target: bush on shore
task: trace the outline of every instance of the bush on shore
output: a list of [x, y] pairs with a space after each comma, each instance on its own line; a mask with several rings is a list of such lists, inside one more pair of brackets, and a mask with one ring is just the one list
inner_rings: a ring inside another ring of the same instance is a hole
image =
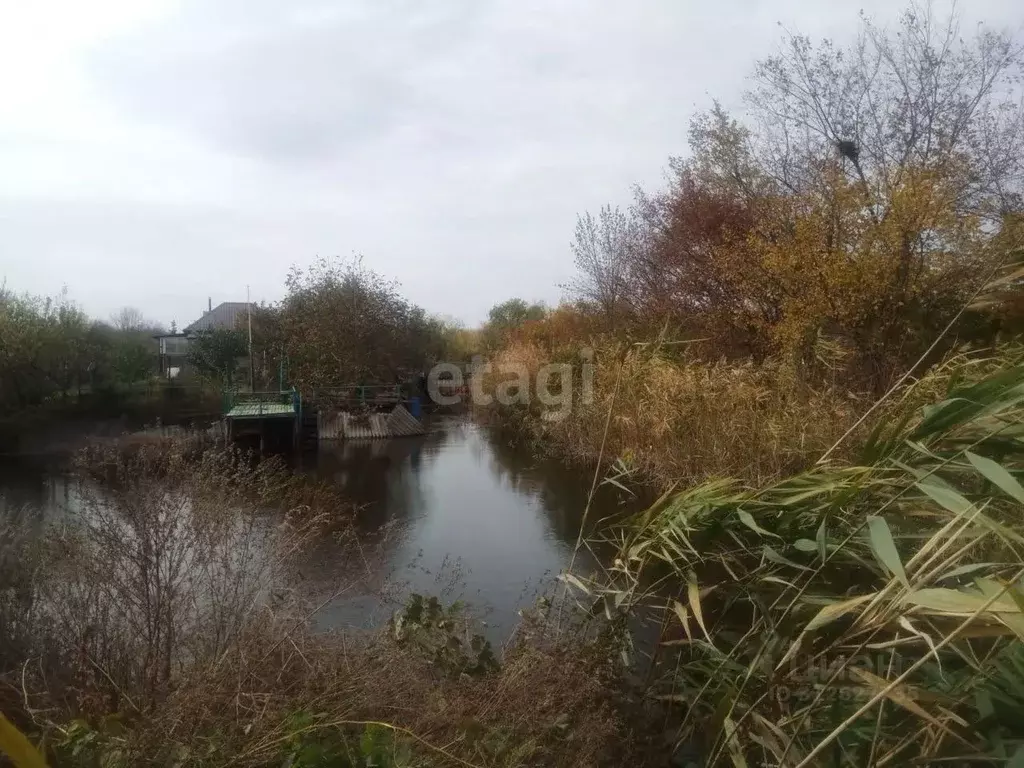
[[[539, 620], [526, 624], [500, 660], [463, 611], [415, 595], [387, 629], [371, 632], [316, 633], [311, 626], [317, 608], [294, 592], [293, 556], [316, 538], [332, 535], [362, 568], [364, 554], [352, 539], [352, 508], [329, 488], [300, 482], [272, 462], [253, 463], [227, 448], [166, 439], [123, 447], [96, 447], [81, 453], [77, 466], [81, 481], [77, 504], [41, 534], [12, 523], [0, 551], [0, 708], [26, 732], [41, 737], [44, 751], [60, 765], [85, 766], [450, 766], [560, 766], [611, 765], [634, 749], [619, 713], [607, 643], [555, 638]], [[357, 586], [361, 574], [356, 569], [338, 592]]]

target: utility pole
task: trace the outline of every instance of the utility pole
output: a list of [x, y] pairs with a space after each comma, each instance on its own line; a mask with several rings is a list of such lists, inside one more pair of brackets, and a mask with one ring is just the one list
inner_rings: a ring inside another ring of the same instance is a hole
[[248, 352], [250, 372], [250, 391], [254, 391], [254, 363], [252, 353], [252, 336], [251, 313], [251, 305], [249, 285], [247, 285], [247, 314], [248, 336]]

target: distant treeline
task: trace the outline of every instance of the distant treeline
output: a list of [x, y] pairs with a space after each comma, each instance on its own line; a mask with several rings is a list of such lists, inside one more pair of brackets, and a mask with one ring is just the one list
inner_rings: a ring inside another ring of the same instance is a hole
[[[258, 388], [275, 388], [282, 384], [303, 389], [359, 384], [390, 384], [426, 371], [439, 360], [465, 360], [474, 352], [478, 333], [463, 329], [458, 322], [431, 316], [401, 296], [397, 283], [365, 267], [360, 259], [318, 261], [310, 270], [293, 269], [286, 282], [287, 296], [280, 302], [252, 307], [252, 383]], [[46, 404], [86, 399], [170, 385], [159, 375], [157, 335], [166, 331], [134, 308], [121, 309], [109, 322], [91, 319], [64, 294], [56, 300], [22, 295], [0, 290], [0, 414], [10, 414]], [[198, 332], [190, 339], [188, 358], [175, 384], [180, 387], [205, 385], [210, 390], [249, 385], [247, 317], [238, 328]]]
[[155, 373], [157, 346], [153, 336], [161, 330], [157, 324], [146, 320], [139, 310], [127, 307], [117, 313], [107, 322], [91, 319], [63, 294], [56, 300], [17, 295], [10, 290], [0, 290], [0, 414], [14, 412], [49, 402], [76, 398], [83, 394], [134, 388]]

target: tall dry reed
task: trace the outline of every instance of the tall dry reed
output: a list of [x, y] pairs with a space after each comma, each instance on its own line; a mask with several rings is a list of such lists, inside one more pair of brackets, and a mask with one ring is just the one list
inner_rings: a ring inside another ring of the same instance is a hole
[[705, 765], [774, 765], [802, 768], [815, 765], [1018, 764], [1024, 759], [1024, 529], [1024, 369], [1020, 347], [1011, 345], [987, 357], [962, 356], [929, 374], [871, 420], [871, 431], [848, 462], [837, 458], [754, 489], [738, 480], [712, 480], [667, 496], [619, 529], [619, 554], [607, 580], [580, 586], [615, 614], [651, 610], [661, 618], [646, 701], [652, 715], [675, 727], [678, 745]]
[[[622, 459], [627, 469], [641, 478], [662, 485], [697, 482], [714, 476], [735, 476], [754, 483], [769, 481], [807, 466], [839, 438], [867, 406], [867, 401], [828, 378], [813, 386], [790, 364], [773, 358], [761, 363], [705, 362], [661, 345], [627, 345], [609, 343], [595, 349], [593, 401], [586, 404], [577, 390], [569, 416], [559, 421], [545, 420], [540, 403], [498, 407], [499, 418], [572, 461], [590, 465], [602, 454], [606, 460]], [[495, 356], [495, 369], [522, 364], [534, 374], [545, 363], [574, 356], [559, 351], [551, 352], [533, 343], [512, 343]], [[486, 382], [491, 391], [502, 378], [496, 373]], [[608, 412], [612, 412], [606, 437], [605, 423]]]

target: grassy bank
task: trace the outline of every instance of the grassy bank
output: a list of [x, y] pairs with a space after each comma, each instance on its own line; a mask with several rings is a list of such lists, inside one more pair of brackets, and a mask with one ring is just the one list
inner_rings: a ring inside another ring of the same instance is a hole
[[789, 765], [1019, 764], [1024, 756], [1024, 523], [1020, 513], [1024, 496], [1024, 371], [1020, 348], [1013, 346], [991, 356], [957, 360], [925, 377], [885, 414], [871, 418], [871, 429], [850, 459], [821, 462], [799, 473], [756, 486], [736, 480], [712, 480], [669, 495], [618, 530], [620, 554], [606, 578], [585, 588], [612, 612], [628, 614], [645, 607], [661, 616], [660, 638], [645, 698], [672, 706], [676, 739], [703, 765]]
[[632, 475], [632, 481], [664, 486], [697, 482], [715, 476], [732, 476], [760, 484], [804, 468], [832, 446], [872, 403], [867, 395], [847, 390], [839, 381], [825, 378], [813, 384], [794, 366], [776, 358], [759, 363], [710, 362], [666, 344], [629, 344], [604, 340], [595, 344], [592, 396], [585, 396], [578, 346], [564, 345], [554, 348], [530, 341], [515, 341], [500, 349], [493, 362], [495, 371], [484, 384], [492, 394], [504, 378], [500, 371], [524, 367], [535, 382], [539, 368], [552, 361], [576, 364], [572, 405], [564, 417], [556, 420], [538, 399], [507, 405], [496, 403], [489, 409], [491, 420], [539, 448], [570, 462], [589, 465], [619, 461], [621, 470]]
[[72, 392], [50, 398], [36, 405], [0, 414], [0, 454], [63, 452], [77, 450], [83, 438], [101, 431], [119, 433], [126, 429], [159, 423], [170, 425], [200, 422], [219, 417], [223, 407], [223, 395], [219, 388], [197, 383], [182, 385], [159, 380], [130, 386], [113, 386], [95, 391]]
[[[619, 552], [610, 570], [589, 584], [569, 579], [583, 603], [597, 602], [608, 617], [655, 617], [658, 642], [635, 649], [632, 662], [649, 668], [639, 706], [672, 733], [676, 750], [700, 765], [788, 765], [1018, 764], [1024, 757], [1024, 531], [1024, 351], [1017, 342], [991, 348], [954, 351], [918, 378], [910, 377], [881, 401], [844, 391], [844, 380], [818, 376], [814, 388], [778, 359], [756, 364], [700, 361], [658, 345], [597, 346], [593, 402], [555, 421], [543, 404], [495, 406], [491, 415], [527, 440], [574, 461], [603, 463], [616, 482], [639, 481], [669, 489], [653, 507], [619, 525], [611, 536]], [[505, 346], [497, 362], [538, 370], [543, 361], [572, 359], [574, 352], [519, 340]]]

